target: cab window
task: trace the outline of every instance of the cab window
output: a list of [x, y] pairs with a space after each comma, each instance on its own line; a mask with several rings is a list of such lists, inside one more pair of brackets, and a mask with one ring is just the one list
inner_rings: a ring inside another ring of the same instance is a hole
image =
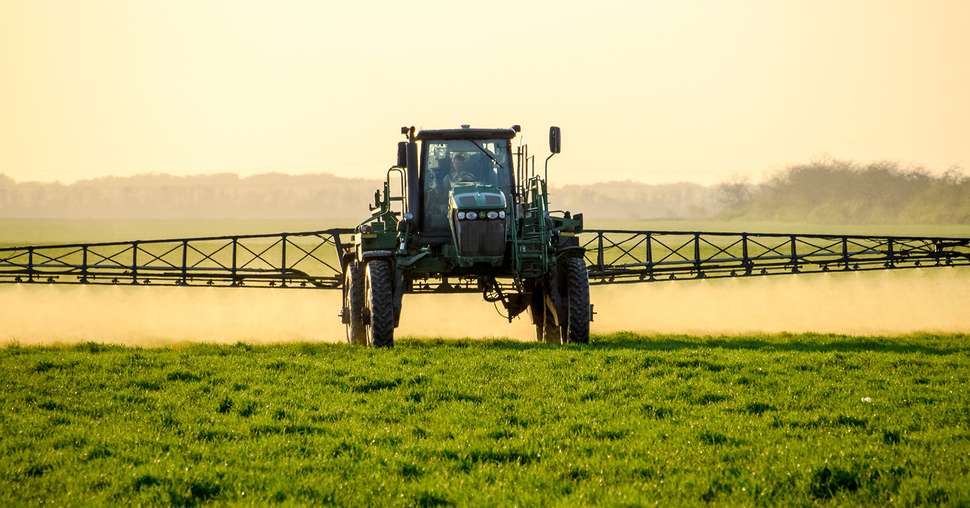
[[486, 140], [457, 140], [425, 141], [425, 160], [423, 166], [423, 230], [430, 235], [447, 234], [449, 230], [448, 221], [448, 202], [451, 189], [457, 184], [463, 182], [484, 184], [498, 187], [509, 197], [512, 186], [512, 177], [508, 139], [488, 139]]

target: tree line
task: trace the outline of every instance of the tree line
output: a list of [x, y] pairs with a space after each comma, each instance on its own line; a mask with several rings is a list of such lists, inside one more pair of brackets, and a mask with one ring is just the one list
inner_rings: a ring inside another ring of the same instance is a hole
[[858, 163], [838, 160], [825, 160], [791, 166], [758, 185], [739, 182], [718, 185], [718, 194], [723, 207], [717, 214], [720, 218], [790, 222], [856, 224], [970, 224], [970, 177], [955, 168], [936, 176], [922, 167], [907, 167], [891, 162]]
[[[589, 219], [699, 219], [851, 224], [970, 224], [970, 177], [956, 169], [938, 175], [921, 168], [910, 168], [888, 162], [862, 164], [846, 161], [828, 160], [790, 166], [761, 183], [727, 182], [712, 186], [684, 183], [658, 185], [635, 182], [610, 182], [550, 187], [551, 208], [584, 212]], [[17, 182], [0, 174], [0, 218], [115, 219], [168, 218], [172, 219], [237, 218], [364, 219], [374, 191], [381, 185], [377, 180], [344, 178], [322, 173], [302, 175], [267, 174], [245, 177], [229, 174], [175, 176], [163, 174], [99, 178], [70, 184]]]

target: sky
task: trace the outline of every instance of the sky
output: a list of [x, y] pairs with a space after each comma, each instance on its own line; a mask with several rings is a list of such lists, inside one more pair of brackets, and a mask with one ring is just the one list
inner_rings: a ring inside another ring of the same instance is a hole
[[899, 162], [940, 172], [955, 166], [970, 169], [970, 2], [958, 0], [671, 1], [525, 2], [410, 2], [51, 0], [0, 0], [0, 172], [20, 181], [61, 181], [162, 172], [178, 175], [229, 172], [242, 174], [327, 172], [346, 177], [379, 178], [394, 160], [400, 125], [432, 128], [521, 124], [532, 153], [545, 157], [549, 124], [563, 128], [563, 152], [549, 166], [552, 184], [629, 180], [647, 183], [757, 181], [788, 165], [826, 158]]

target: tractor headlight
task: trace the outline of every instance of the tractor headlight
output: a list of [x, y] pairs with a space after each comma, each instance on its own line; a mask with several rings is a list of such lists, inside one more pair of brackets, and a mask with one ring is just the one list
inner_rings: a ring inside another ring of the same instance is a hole
[[469, 220], [475, 220], [478, 218], [478, 214], [474, 211], [470, 211], [466, 213], [466, 218]]
[[371, 225], [365, 224], [360, 226], [360, 232], [364, 234], [368, 234], [373, 232], [373, 229]]
[[505, 219], [506, 217], [506, 212], [503, 210], [498, 212], [498, 217], [501, 219]]
[[458, 211], [456, 215], [458, 220], [464, 220], [466, 217], [466, 213], [463, 211]]
[[500, 216], [499, 215], [497, 211], [488, 211], [486, 215], [488, 219], [492, 220], [496, 219]]

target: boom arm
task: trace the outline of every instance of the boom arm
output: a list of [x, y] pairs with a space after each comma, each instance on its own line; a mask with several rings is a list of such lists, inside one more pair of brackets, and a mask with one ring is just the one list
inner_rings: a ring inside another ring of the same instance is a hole
[[342, 285], [341, 255], [349, 245], [348, 236], [353, 233], [353, 229], [332, 229], [321, 231], [137, 241], [0, 248], [0, 283], [118, 284], [188, 286], [253, 287], [283, 287], [337, 289]]
[[603, 284], [748, 276], [829, 272], [839, 270], [875, 270], [960, 265], [970, 265], [970, 238], [794, 234], [768, 234], [712, 232], [602, 230], [589, 230], [583, 236], [581, 243], [586, 249], [586, 258], [591, 284]]
[[[342, 288], [342, 257], [349, 247], [352, 229], [331, 229], [320, 231], [157, 240], [0, 248], [0, 283], [103, 284], [330, 289]], [[590, 284], [607, 284], [767, 275], [970, 265], [970, 238], [839, 235], [769, 234], [712, 232], [605, 230], [587, 230], [580, 235], [580, 244], [585, 248]], [[435, 291], [447, 292], [449, 287], [464, 292], [475, 289], [454, 284]]]

